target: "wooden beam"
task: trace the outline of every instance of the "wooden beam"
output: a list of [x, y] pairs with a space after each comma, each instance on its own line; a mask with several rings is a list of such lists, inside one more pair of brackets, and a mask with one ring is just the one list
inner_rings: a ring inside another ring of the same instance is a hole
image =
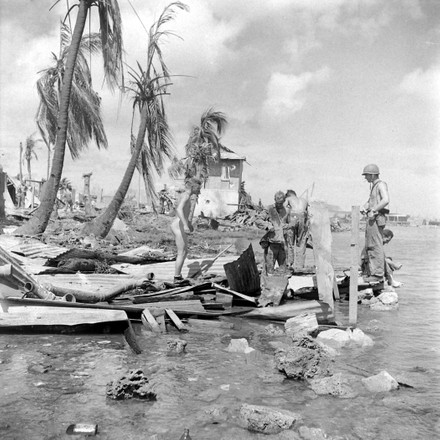
[[170, 319], [180, 332], [181, 331], [188, 331], [186, 327], [174, 312], [173, 310], [169, 309], [165, 309], [165, 311], [169, 317]]
[[352, 214], [351, 237], [351, 259], [350, 274], [349, 297], [349, 325], [356, 325], [357, 321], [358, 284], [358, 275], [359, 253], [359, 230], [360, 210], [359, 206], [352, 206]]
[[253, 303], [253, 304], [257, 304], [257, 299], [235, 291], [222, 286], [216, 283], [212, 283], [212, 286], [220, 290], [227, 292], [240, 298]]
[[158, 324], [148, 308], [145, 308], [142, 313], [141, 318], [143, 325], [152, 330], [153, 332], [160, 333], [161, 331]]

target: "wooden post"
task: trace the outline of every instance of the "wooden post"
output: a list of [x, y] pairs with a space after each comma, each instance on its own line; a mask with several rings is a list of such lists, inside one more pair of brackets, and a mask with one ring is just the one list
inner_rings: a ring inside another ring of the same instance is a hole
[[351, 237], [351, 258], [350, 275], [349, 298], [349, 325], [356, 325], [357, 321], [358, 284], [358, 275], [359, 253], [359, 230], [360, 210], [359, 206], [352, 206], [352, 214]]
[[4, 194], [6, 187], [6, 175], [3, 170], [2, 166], [0, 164], [0, 220], [6, 219], [5, 218], [6, 214], [5, 209], [5, 199]]
[[332, 241], [330, 223], [328, 210], [322, 203], [316, 202], [312, 202], [309, 209], [310, 217], [310, 231], [313, 242], [313, 250], [315, 262], [318, 292], [320, 301], [327, 303], [333, 311], [334, 309], [333, 291], [334, 275], [334, 271], [331, 262], [331, 247]]
[[91, 173], [83, 174], [84, 182], [84, 203], [85, 215], [87, 216], [91, 216], [92, 214], [91, 200], [90, 193], [90, 180], [92, 173], [93, 172], [89, 172]]

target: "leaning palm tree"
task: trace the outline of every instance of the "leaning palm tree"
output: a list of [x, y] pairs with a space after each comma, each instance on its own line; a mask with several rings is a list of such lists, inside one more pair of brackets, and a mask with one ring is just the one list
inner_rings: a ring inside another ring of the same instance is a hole
[[100, 23], [100, 31], [105, 78], [112, 89], [117, 83], [122, 71], [122, 52], [121, 17], [117, 0], [78, 0], [78, 3], [68, 10], [70, 16], [74, 7], [78, 7], [78, 12], [72, 37], [68, 50], [61, 90], [57, 120], [57, 131], [50, 175], [39, 207], [29, 221], [15, 232], [23, 234], [37, 234], [45, 231], [55, 202], [64, 164], [65, 147], [68, 135], [69, 105], [71, 105], [72, 86], [77, 63], [78, 55], [89, 10], [93, 6], [97, 7]]
[[[107, 148], [107, 142], [100, 111], [100, 99], [97, 93], [92, 89], [92, 80], [89, 63], [86, 55], [99, 53], [101, 49], [101, 41], [99, 33], [83, 36], [78, 52], [77, 63], [73, 77], [71, 99], [68, 114], [68, 123], [67, 142], [72, 158], [76, 159], [82, 150], [87, 147], [90, 141], [94, 140], [98, 148]], [[51, 151], [56, 140], [57, 130], [57, 117], [60, 106], [60, 97], [68, 51], [71, 41], [71, 28], [65, 24], [61, 22], [61, 37], [60, 52], [58, 56], [52, 53], [54, 65], [42, 71], [37, 83], [37, 89], [40, 101], [36, 117], [36, 123], [42, 138], [48, 150], [48, 160], [47, 179], [49, 176]]]
[[[153, 170], [160, 174], [163, 170], [164, 158], [171, 158], [173, 153], [171, 145], [171, 138], [166, 116], [163, 96], [168, 94], [167, 90], [170, 85], [170, 74], [164, 62], [159, 44], [161, 37], [175, 34], [162, 30], [163, 26], [175, 17], [175, 8], [187, 10], [187, 6], [180, 2], [173, 2], [166, 7], [157, 21], [150, 27], [147, 55], [147, 62], [145, 71], [138, 62], [136, 72], [133, 68], [129, 73], [131, 80], [126, 89], [133, 93], [133, 116], [136, 109], [140, 116], [138, 131], [136, 138], [131, 132], [131, 158], [119, 187], [106, 210], [99, 216], [83, 228], [83, 234], [92, 234], [103, 238], [108, 234], [122, 205], [131, 182], [136, 167], [141, 167], [145, 180], [153, 188], [152, 181]], [[154, 189], [151, 189], [149, 194], [154, 194]]]

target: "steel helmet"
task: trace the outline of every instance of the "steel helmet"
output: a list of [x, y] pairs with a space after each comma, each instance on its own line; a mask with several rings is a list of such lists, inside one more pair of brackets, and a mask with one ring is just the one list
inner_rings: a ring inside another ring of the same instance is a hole
[[370, 174], [373, 175], [380, 175], [379, 168], [376, 164], [369, 164], [364, 167], [362, 175]]

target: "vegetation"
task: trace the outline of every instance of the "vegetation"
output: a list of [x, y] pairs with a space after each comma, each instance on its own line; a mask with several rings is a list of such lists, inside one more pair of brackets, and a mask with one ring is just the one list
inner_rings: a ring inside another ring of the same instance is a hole
[[154, 195], [152, 181], [152, 170], [160, 173], [163, 169], [164, 158], [172, 156], [171, 139], [162, 95], [168, 94], [167, 90], [170, 85], [170, 74], [163, 58], [159, 43], [162, 37], [173, 34], [162, 29], [165, 24], [174, 18], [176, 8], [186, 10], [187, 6], [180, 2], [174, 2], [166, 7], [157, 21], [150, 27], [147, 55], [147, 61], [145, 70], [138, 62], [138, 70], [131, 69], [130, 74], [131, 80], [127, 88], [133, 95], [133, 110], [139, 112], [139, 123], [138, 132], [136, 137], [131, 136], [132, 155], [120, 185], [108, 207], [101, 215], [84, 227], [83, 233], [103, 237], [108, 234], [122, 204], [130, 185], [134, 171], [138, 166], [142, 171], [145, 181], [151, 189], [149, 193]]
[[219, 160], [221, 147], [220, 142], [220, 136], [224, 133], [227, 123], [227, 117], [221, 112], [215, 111], [211, 108], [204, 112], [201, 118], [200, 125], [193, 127], [185, 148], [186, 156], [182, 159], [174, 158], [169, 171], [170, 176], [174, 178], [184, 177], [185, 179], [193, 177], [199, 178], [205, 184], [209, 176], [209, 166], [210, 162]]
[[70, 106], [75, 73], [84, 30], [89, 11], [92, 6], [96, 6], [99, 15], [100, 27], [100, 34], [104, 66], [105, 78], [112, 89], [116, 85], [122, 71], [122, 46], [121, 17], [117, 0], [79, 0], [78, 4], [74, 5], [68, 12], [70, 16], [74, 7], [79, 7], [71, 42], [67, 51], [67, 57], [62, 81], [56, 127], [57, 127], [53, 158], [51, 170], [40, 205], [30, 220], [15, 232], [23, 234], [38, 234], [44, 232], [48, 224], [53, 207], [55, 203], [60, 182], [64, 163], [65, 148], [68, 135], [69, 107]]

